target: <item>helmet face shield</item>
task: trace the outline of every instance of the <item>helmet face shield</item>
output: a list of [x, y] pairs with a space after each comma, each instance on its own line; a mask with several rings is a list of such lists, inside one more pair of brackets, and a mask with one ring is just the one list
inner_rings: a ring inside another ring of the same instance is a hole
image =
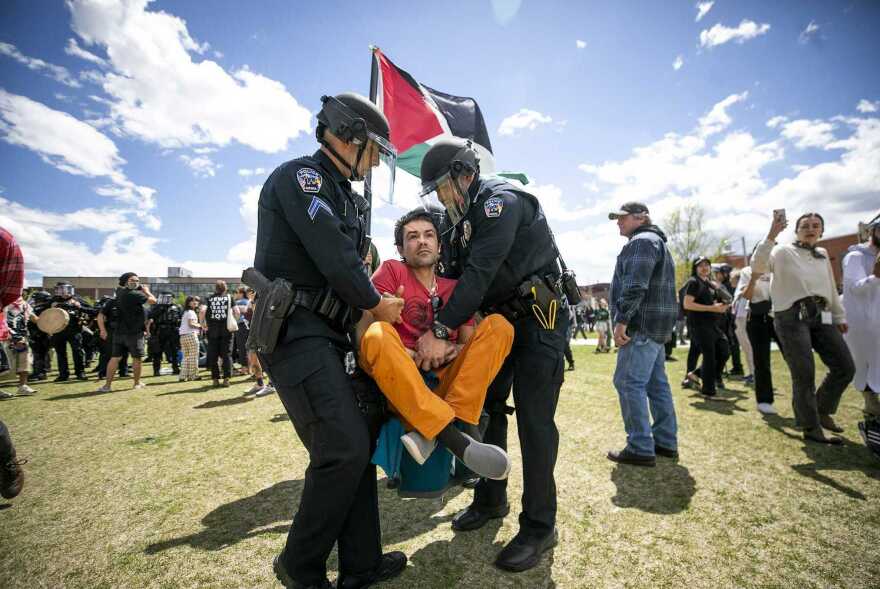
[[162, 305], [171, 305], [173, 302], [173, 295], [170, 293], [164, 293], [159, 295], [157, 299], [157, 304]]
[[467, 212], [469, 203], [457, 180], [452, 176], [451, 172], [447, 172], [433, 182], [423, 183], [423, 188], [419, 197], [426, 210], [430, 207], [445, 209], [449, 218], [450, 225], [454, 226], [463, 219]]
[[75, 290], [73, 285], [69, 284], [62, 284], [60, 285], [56, 285], [55, 290], [55, 294], [62, 297], [66, 298], [70, 298], [75, 294]]
[[393, 203], [397, 155], [395, 148], [388, 140], [376, 134], [368, 132], [368, 142], [365, 157], [367, 166], [371, 166], [370, 187], [372, 196], [389, 203]]

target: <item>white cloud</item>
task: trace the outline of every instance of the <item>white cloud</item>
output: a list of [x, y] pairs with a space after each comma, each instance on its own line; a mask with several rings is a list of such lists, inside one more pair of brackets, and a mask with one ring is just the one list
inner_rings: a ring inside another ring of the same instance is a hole
[[552, 123], [552, 117], [533, 110], [522, 108], [517, 112], [503, 119], [498, 129], [498, 134], [502, 136], [513, 136], [519, 131], [524, 129], [533, 130], [542, 124]]
[[783, 123], [787, 122], [788, 118], [784, 116], [775, 116], [767, 121], [766, 126], [772, 128], [776, 128], [783, 124]]
[[781, 135], [793, 142], [796, 148], [800, 149], [804, 149], [812, 147], [821, 148], [825, 148], [834, 141], [833, 131], [835, 127], [832, 123], [820, 120], [814, 120], [801, 119], [783, 123], [782, 128]]
[[715, 25], [709, 29], [701, 31], [700, 36], [700, 46], [710, 48], [732, 41], [741, 44], [746, 41], [767, 33], [771, 29], [770, 25], [766, 23], [758, 24], [753, 21], [743, 19], [737, 28], [726, 27], [720, 24]]
[[222, 165], [216, 163], [211, 159], [204, 155], [189, 156], [185, 154], [180, 154], [179, 159], [192, 169], [193, 173], [198, 177], [214, 177], [217, 171]]
[[819, 33], [820, 27], [815, 22], [811, 20], [804, 30], [800, 33], [798, 39], [799, 43], [804, 44], [808, 43], [815, 38], [819, 37]]
[[584, 41], [579, 39], [577, 40], [576, 41], [576, 48], [578, 49], [582, 49], [586, 48], [587, 44], [586, 41]]
[[856, 107], [859, 112], [864, 113], [872, 113], [880, 111], [880, 101], [872, 102], [865, 99], [861, 99]]
[[259, 168], [251, 169], [245, 168], [239, 169], [238, 172], [239, 175], [244, 177], [257, 176], [261, 176], [266, 174], [267, 170], [261, 167]]
[[720, 132], [729, 126], [732, 120], [727, 111], [729, 107], [748, 98], [748, 90], [738, 94], [732, 94], [713, 106], [709, 113], [699, 119], [699, 128], [701, 137], [705, 137]]
[[48, 63], [40, 59], [26, 56], [19, 51], [14, 45], [0, 41], [0, 54], [5, 55], [24, 65], [29, 69], [40, 72], [67, 86], [77, 88], [82, 86], [70, 73], [66, 68], [56, 65]]
[[30, 149], [39, 155], [43, 161], [66, 173], [89, 177], [105, 177], [111, 181], [111, 185], [99, 187], [96, 192], [101, 195], [113, 197], [125, 203], [135, 205], [145, 211], [155, 207], [154, 189], [133, 184], [120, 169], [125, 162], [113, 141], [90, 125], [64, 112], [52, 109], [26, 97], [12, 94], [0, 89], [0, 135], [8, 143]]
[[102, 88], [110, 98], [110, 114], [127, 134], [170, 148], [201, 145], [223, 146], [235, 141], [264, 152], [277, 152], [285, 149], [289, 141], [310, 130], [311, 114], [290, 95], [281, 83], [251, 71], [246, 67], [228, 72], [212, 60], [193, 61], [193, 54], [202, 55], [208, 48], [208, 44], [195, 41], [190, 35], [184, 20], [165, 12], [147, 10], [147, 0], [125, 0], [115, 3], [92, 0], [72, 0], [68, 2], [73, 18], [73, 29], [87, 46], [97, 45], [106, 49], [112, 71], [100, 76]]
[[684, 60], [682, 55], [677, 55], [672, 65], [673, 69], [677, 71], [681, 69], [682, 68], [684, 64]]
[[696, 5], [697, 11], [695, 22], [698, 22], [710, 11], [714, 4], [714, 1], [706, 1], [704, 2], [700, 2]]
[[79, 46], [75, 38], [69, 38], [65, 49], [65, 53], [72, 56], [80, 58], [100, 66], [103, 67], [107, 67], [107, 61], [91, 52], [88, 51]]

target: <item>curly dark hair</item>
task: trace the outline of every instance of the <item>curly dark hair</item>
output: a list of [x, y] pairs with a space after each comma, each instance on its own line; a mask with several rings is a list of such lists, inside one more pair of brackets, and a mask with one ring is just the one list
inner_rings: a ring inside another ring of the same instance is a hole
[[431, 223], [439, 236], [439, 231], [438, 220], [436, 214], [422, 207], [419, 207], [408, 212], [396, 221], [394, 229], [394, 242], [396, 246], [402, 247], [403, 243], [403, 230], [404, 226], [415, 220], [423, 220]]

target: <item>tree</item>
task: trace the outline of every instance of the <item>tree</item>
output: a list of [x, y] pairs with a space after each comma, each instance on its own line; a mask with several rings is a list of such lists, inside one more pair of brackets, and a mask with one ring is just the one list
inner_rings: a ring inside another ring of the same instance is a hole
[[706, 256], [713, 260], [721, 258], [724, 247], [730, 240], [728, 236], [722, 236], [705, 229], [705, 210], [698, 203], [690, 202], [676, 209], [665, 218], [662, 224], [662, 229], [667, 234], [668, 246], [676, 263], [676, 281], [680, 286], [689, 277], [693, 260], [700, 256]]

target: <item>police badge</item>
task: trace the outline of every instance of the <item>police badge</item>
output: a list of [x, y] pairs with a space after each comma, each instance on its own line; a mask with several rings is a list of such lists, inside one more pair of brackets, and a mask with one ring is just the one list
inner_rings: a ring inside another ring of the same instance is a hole
[[303, 192], [310, 193], [317, 193], [320, 191], [322, 184], [322, 178], [321, 174], [312, 168], [305, 167], [297, 170], [297, 180]]

